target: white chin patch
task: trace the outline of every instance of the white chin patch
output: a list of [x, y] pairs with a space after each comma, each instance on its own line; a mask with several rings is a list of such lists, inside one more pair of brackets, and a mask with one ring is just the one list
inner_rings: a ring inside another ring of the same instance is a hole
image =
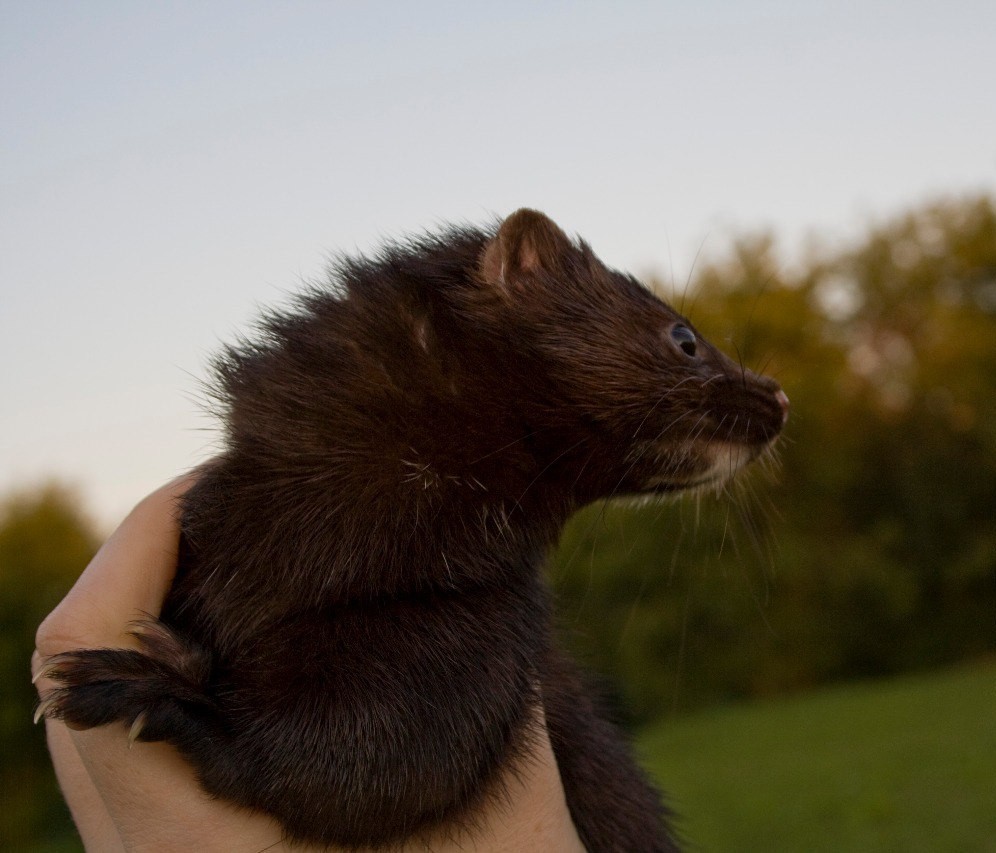
[[677, 455], [691, 463], [688, 472], [680, 475], [673, 473], [654, 478], [646, 485], [650, 488], [668, 487], [672, 489], [681, 490], [710, 485], [719, 485], [729, 480], [741, 469], [756, 457], [757, 451], [741, 445], [722, 441], [714, 441], [707, 443], [691, 443], [683, 448]]
[[705, 483], [723, 482], [733, 477], [736, 472], [750, 462], [756, 455], [750, 449], [743, 446], [726, 442], [712, 442], [701, 451], [702, 460], [709, 462], [709, 466], [700, 478]]

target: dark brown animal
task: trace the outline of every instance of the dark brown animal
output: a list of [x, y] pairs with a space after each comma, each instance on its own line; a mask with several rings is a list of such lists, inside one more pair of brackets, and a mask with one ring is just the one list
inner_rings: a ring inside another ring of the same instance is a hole
[[48, 713], [82, 727], [124, 722], [140, 740], [170, 742], [193, 764], [208, 792], [277, 817], [292, 838], [350, 846], [386, 844], [473, 814], [507, 768], [529, 748], [529, 719], [542, 705], [573, 819], [588, 850], [636, 853], [676, 849], [667, 811], [633, 760], [621, 735], [603, 718], [573, 665], [551, 642], [549, 594], [541, 578], [542, 562], [568, 516], [581, 505], [606, 496], [673, 492], [723, 481], [770, 446], [786, 420], [787, 400], [774, 382], [739, 367], [698, 336], [689, 323], [630, 277], [611, 270], [539, 212], [520, 209], [491, 232], [463, 228], [385, 248], [377, 258], [341, 261], [331, 286], [302, 295], [293, 311], [267, 316], [256, 338], [227, 349], [216, 364], [227, 446], [184, 499], [179, 572], [159, 619], [141, 630], [143, 650], [88, 650], [57, 656], [48, 669], [60, 684]]

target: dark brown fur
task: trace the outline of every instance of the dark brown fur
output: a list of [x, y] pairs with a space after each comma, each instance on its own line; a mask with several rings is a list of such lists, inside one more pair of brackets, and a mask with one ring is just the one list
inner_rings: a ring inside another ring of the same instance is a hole
[[566, 519], [577, 507], [603, 496], [675, 491], [722, 479], [768, 447], [782, 427], [787, 403], [774, 382], [745, 371], [693, 334], [687, 322], [631, 278], [605, 268], [585, 244], [574, 244], [543, 214], [522, 209], [493, 232], [459, 229], [385, 249], [378, 258], [342, 261], [332, 287], [303, 295], [293, 311], [267, 316], [257, 337], [226, 350], [217, 363], [217, 395], [225, 412], [226, 448], [184, 499], [180, 569], [159, 621], [145, 625], [142, 651], [92, 650], [59, 656], [52, 666], [61, 687], [49, 712], [82, 727], [142, 718], [139, 739], [170, 741], [193, 764], [208, 792], [278, 817], [291, 838], [346, 845], [387, 844], [449, 821], [468, 820], [499, 778], [528, 749], [531, 712], [542, 702], [573, 819], [590, 851], [668, 851], [677, 847], [665, 807], [550, 636], [549, 595], [541, 578], [542, 561]]

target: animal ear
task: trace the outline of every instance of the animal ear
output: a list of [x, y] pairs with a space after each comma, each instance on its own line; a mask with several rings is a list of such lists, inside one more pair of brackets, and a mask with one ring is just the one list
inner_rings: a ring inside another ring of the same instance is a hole
[[485, 281], [493, 285], [508, 288], [513, 286], [524, 274], [555, 273], [563, 270], [565, 260], [569, 254], [576, 251], [570, 240], [558, 226], [544, 214], [534, 210], [523, 208], [511, 214], [502, 222], [495, 237], [489, 242], [482, 256], [480, 268]]

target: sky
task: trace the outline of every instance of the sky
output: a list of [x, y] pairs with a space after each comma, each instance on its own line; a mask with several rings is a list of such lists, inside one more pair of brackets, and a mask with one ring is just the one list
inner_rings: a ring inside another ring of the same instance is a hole
[[0, 496], [53, 478], [76, 487], [99, 525], [108, 530], [144, 493], [214, 453], [217, 438], [198, 401], [210, 353], [249, 327], [261, 306], [280, 304], [304, 282], [318, 279], [332, 254], [372, 249], [387, 239], [453, 222], [486, 223], [523, 205], [544, 209], [570, 233], [581, 234], [609, 265], [684, 283], [701, 255], [718, 255], [734, 234], [770, 228], [789, 254], [814, 234], [845, 243], [869, 224], [939, 195], [996, 191], [996, 6], [991, 0], [823, 2], [469, 2], [43, 2], [0, 2]]

